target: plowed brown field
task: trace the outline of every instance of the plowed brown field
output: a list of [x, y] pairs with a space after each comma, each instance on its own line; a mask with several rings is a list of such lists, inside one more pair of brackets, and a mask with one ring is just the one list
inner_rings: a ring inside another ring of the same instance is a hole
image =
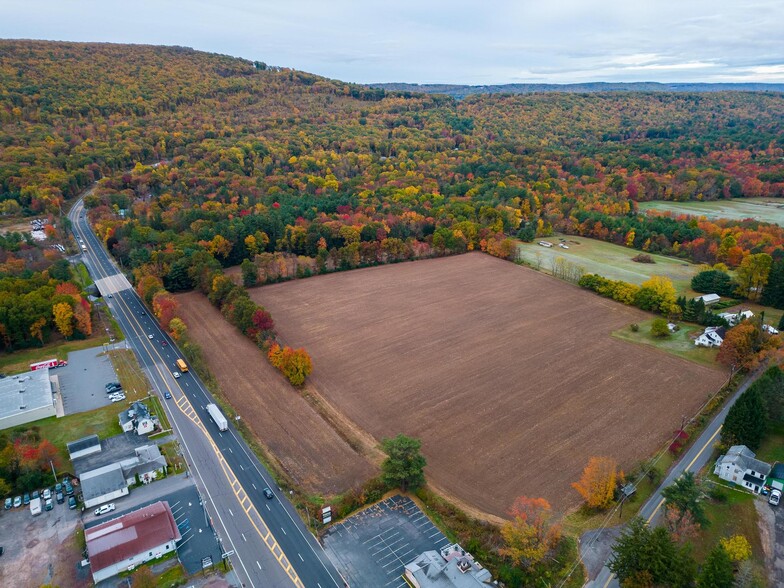
[[[357, 270], [267, 286], [250, 291], [253, 298], [270, 310], [285, 342], [308, 349], [314, 361], [313, 386], [352, 421], [378, 439], [403, 433], [422, 439], [429, 480], [458, 499], [488, 513], [503, 516], [517, 495], [547, 498], [558, 511], [575, 506], [580, 498], [570, 486], [592, 455], [612, 456], [626, 469], [656, 450], [727, 376], [720, 370], [703, 367], [649, 348], [611, 338], [611, 331], [650, 316], [540, 273], [477, 252], [466, 255]], [[238, 335], [222, 338], [218, 346], [227, 366], [247, 342]], [[284, 391], [264, 392], [253, 386], [237, 395], [237, 402], [254, 405], [257, 395], [290, 398]], [[310, 427], [301, 427], [292, 440], [307, 442]], [[285, 410], [288, 403], [277, 402], [260, 411]], [[232, 371], [232, 379], [244, 378], [244, 365]]]
[[337, 493], [359, 485], [377, 472], [371, 464], [351, 448], [283, 378], [266, 360], [259, 349], [228, 323], [203, 295], [194, 292], [177, 296], [191, 336], [201, 346], [211, 371], [220, 383], [222, 391], [239, 414], [292, 478], [308, 491], [329, 494]]

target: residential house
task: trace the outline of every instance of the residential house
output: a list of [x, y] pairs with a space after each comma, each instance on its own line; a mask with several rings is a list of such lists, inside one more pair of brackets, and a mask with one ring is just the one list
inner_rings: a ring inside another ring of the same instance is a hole
[[432, 550], [424, 552], [411, 562], [405, 566], [404, 575], [409, 584], [415, 588], [486, 588], [493, 585], [491, 574], [468, 553], [457, 544], [451, 544], [437, 551]]
[[723, 327], [717, 327], [706, 327], [703, 333], [696, 338], [695, 343], [696, 346], [711, 347], [720, 347], [726, 334], [726, 329]]
[[715, 303], [720, 300], [720, 295], [713, 293], [706, 294], [694, 298], [695, 301], [701, 301], [707, 306]]
[[162, 501], [85, 530], [85, 541], [94, 582], [99, 582], [176, 550], [176, 542], [182, 539], [168, 502]]
[[160, 475], [165, 474], [167, 466], [166, 459], [161, 453], [157, 445], [149, 445], [136, 448], [134, 457], [126, 459], [120, 462], [124, 476], [128, 485], [132, 485], [139, 481], [145, 484], [150, 483]]
[[122, 411], [119, 415], [119, 422], [123, 431], [128, 432], [132, 431], [139, 435], [151, 433], [155, 427], [155, 423], [150, 414], [146, 405], [140, 402], [134, 402], [129, 409]]
[[762, 491], [767, 477], [771, 472], [771, 465], [754, 458], [756, 454], [743, 444], [730, 447], [726, 454], [721, 456], [717, 461], [714, 468], [714, 473], [722, 479], [744, 487], [758, 494]]
[[720, 312], [718, 316], [726, 320], [730, 327], [733, 327], [740, 323], [743, 320], [749, 319], [754, 316], [752, 310], [740, 310], [742, 311], [721, 313]]

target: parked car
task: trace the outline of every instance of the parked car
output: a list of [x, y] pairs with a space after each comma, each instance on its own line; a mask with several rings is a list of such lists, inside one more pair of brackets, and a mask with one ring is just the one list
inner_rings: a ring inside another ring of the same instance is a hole
[[164, 398], [166, 399], [170, 399], [172, 398], [171, 394], [167, 391], [165, 392], [164, 393]]
[[68, 505], [69, 509], [76, 509], [77, 504], [76, 499], [74, 496], [70, 496], [68, 501]]
[[74, 492], [73, 486], [69, 483], [71, 482], [66, 482], [64, 488], [65, 488], [65, 492], [68, 496], [72, 496]]
[[32, 494], [32, 499], [36, 499], [40, 498], [40, 494], [38, 490], [34, 490]]
[[95, 516], [99, 516], [115, 510], [115, 506], [114, 503], [110, 503], [101, 506], [94, 511]]
[[105, 387], [107, 390], [112, 387], [121, 387], [121, 383], [119, 382], [110, 382], [106, 384]]
[[15, 496], [13, 503], [13, 507], [16, 508], [20, 507], [22, 504], [22, 498], [21, 496], [17, 496], [16, 498]]
[[47, 488], [43, 490], [42, 496], [44, 500], [48, 500], [52, 498], [52, 493], [50, 489], [48, 488]]
[[781, 499], [782, 493], [777, 489], [772, 489], [768, 500], [770, 504], [775, 506], [778, 505]]
[[123, 395], [119, 396], [114, 396], [110, 397], [111, 402], [114, 403], [121, 402], [125, 400], [127, 398]]
[[264, 496], [268, 499], [273, 499], [274, 497], [274, 495], [270, 488], [266, 487], [268, 488], [264, 488], [263, 492]]
[[48, 511], [52, 510], [53, 508], [53, 502], [50, 497], [50, 499], [45, 500], [45, 510]]
[[5, 503], [4, 508], [7, 510], [12, 508], [13, 504], [13, 499], [9, 497], [5, 499]]
[[63, 503], [65, 499], [63, 493], [61, 492], [57, 492], [56, 495], [56, 500], [58, 504], [62, 504]]
[[26, 506], [30, 504], [30, 497], [29, 493], [25, 493], [23, 496], [23, 504]]
[[63, 487], [62, 483], [57, 483], [55, 487], [55, 493], [59, 493], [61, 492]]
[[560, 247], [564, 249], [569, 249], [569, 246], [563, 243], [560, 243], [559, 246]]

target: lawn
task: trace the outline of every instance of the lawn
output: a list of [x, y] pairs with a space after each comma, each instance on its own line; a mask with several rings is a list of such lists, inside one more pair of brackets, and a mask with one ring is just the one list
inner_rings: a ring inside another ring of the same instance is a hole
[[109, 352], [115, 370], [122, 385], [128, 402], [145, 399], [144, 401], [148, 406], [150, 412], [159, 418], [162, 430], [167, 430], [171, 428], [165, 413], [147, 378], [140, 368], [136, 358], [132, 351], [127, 349], [117, 349]]
[[61, 457], [64, 468], [70, 470], [70, 460], [66, 445], [67, 443], [92, 434], [97, 434], [101, 439], [122, 433], [118, 418], [119, 408], [116, 404], [112, 404], [93, 411], [64, 416], [63, 418], [51, 417], [17, 427], [14, 431], [21, 432], [33, 428], [38, 429], [42, 438], [46, 439], [55, 445]]
[[586, 273], [595, 273], [614, 280], [620, 280], [639, 285], [654, 275], [666, 276], [672, 280], [679, 294], [690, 294], [690, 280], [698, 272], [699, 266], [684, 260], [651, 254], [655, 263], [651, 264], [635, 262], [631, 259], [642, 252], [637, 250], [590, 238], [561, 235], [557, 235], [543, 240], [556, 244], [563, 238], [570, 249], [563, 249], [557, 245], [551, 248], [542, 247], [536, 243], [518, 243], [518, 254], [529, 266], [551, 273], [554, 261], [560, 257], [583, 268]]
[[673, 355], [710, 367], [717, 367], [716, 360], [717, 350], [708, 348], [695, 346], [693, 338], [705, 329], [702, 327], [693, 325], [681, 324], [679, 330], [665, 338], [657, 338], [652, 336], [650, 332], [653, 319], [639, 323], [639, 331], [635, 332], [628, 325], [613, 332], [613, 336], [626, 341], [655, 347]]
[[678, 214], [685, 214], [697, 216], [703, 216], [710, 219], [724, 218], [734, 220], [742, 220], [748, 218], [784, 226], [784, 201], [767, 198], [745, 199], [724, 200], [705, 202], [696, 201], [682, 202], [660, 201], [638, 203], [639, 211], [651, 210], [668, 211]]
[[758, 459], [773, 464], [776, 462], [784, 462], [784, 422], [769, 428], [761, 445], [756, 452]]

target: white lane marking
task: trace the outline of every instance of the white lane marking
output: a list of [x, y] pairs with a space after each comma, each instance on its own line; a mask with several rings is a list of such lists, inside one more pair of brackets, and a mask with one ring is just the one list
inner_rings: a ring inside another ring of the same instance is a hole
[[304, 559], [300, 553], [298, 553], [298, 555], [301, 561], [304, 562]]
[[252, 483], [253, 484], [251, 484], [254, 489], [255, 490], [256, 490], [258, 489], [254, 486], [256, 485]]
[[256, 561], [256, 563], [259, 569], [261, 570], [262, 568], [258, 561]]
[[284, 528], [282, 526], [281, 529], [285, 536], [286, 533], [287, 534]]
[[228, 510], [231, 516], [235, 516], [234, 515], [231, 509], [229, 508]]
[[243, 539], [243, 540], [247, 542], [247, 540], [244, 534], [245, 533], [241, 533], [241, 535]]

